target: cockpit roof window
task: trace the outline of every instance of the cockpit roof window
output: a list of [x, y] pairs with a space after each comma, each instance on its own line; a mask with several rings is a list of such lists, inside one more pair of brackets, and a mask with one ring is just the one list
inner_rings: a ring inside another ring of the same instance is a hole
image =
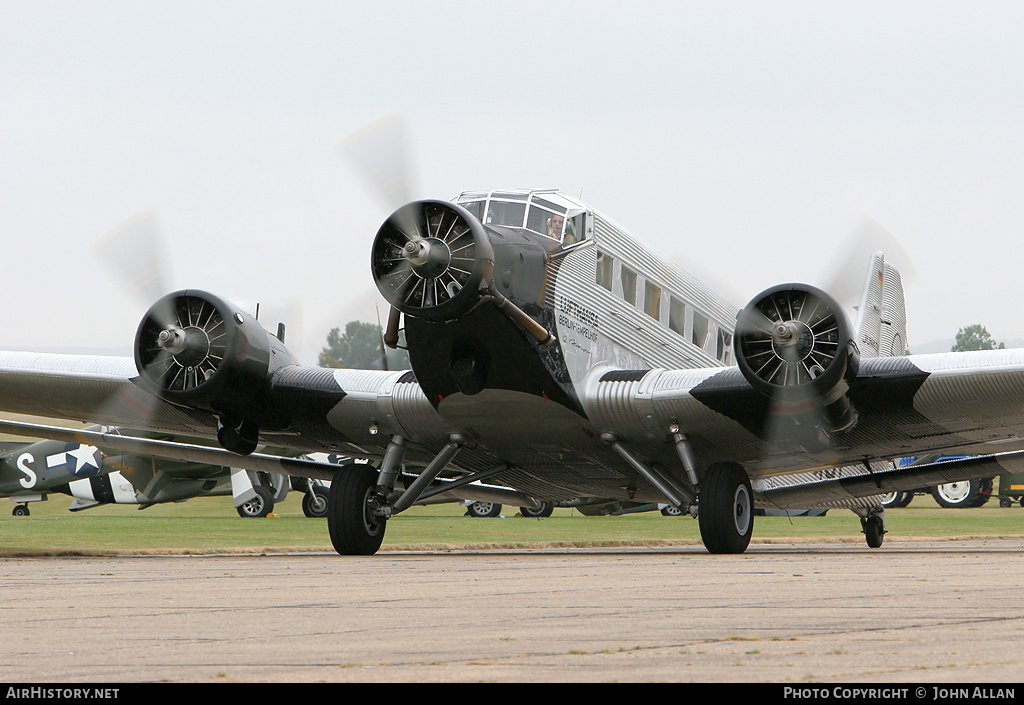
[[[585, 239], [585, 207], [567, 195], [555, 190], [523, 191], [464, 192], [454, 200], [468, 208], [486, 224], [520, 228], [524, 228], [561, 242], [564, 248]], [[486, 211], [481, 202], [486, 199]]]

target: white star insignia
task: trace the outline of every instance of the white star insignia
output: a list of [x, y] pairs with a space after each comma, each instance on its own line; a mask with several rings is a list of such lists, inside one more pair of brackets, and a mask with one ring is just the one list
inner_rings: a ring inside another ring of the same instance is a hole
[[81, 445], [78, 449], [67, 451], [67, 455], [75, 457], [75, 468], [73, 472], [77, 474], [86, 466], [90, 466], [98, 470], [100, 466], [96, 457], [98, 448], [94, 446]]

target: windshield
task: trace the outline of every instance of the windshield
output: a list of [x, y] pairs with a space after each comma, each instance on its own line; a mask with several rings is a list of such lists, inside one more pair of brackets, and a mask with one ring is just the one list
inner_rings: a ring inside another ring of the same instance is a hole
[[526, 229], [560, 242], [564, 248], [577, 243], [586, 237], [585, 210], [576, 206], [569, 206], [564, 195], [550, 191], [524, 192], [465, 193], [457, 200], [485, 224]]

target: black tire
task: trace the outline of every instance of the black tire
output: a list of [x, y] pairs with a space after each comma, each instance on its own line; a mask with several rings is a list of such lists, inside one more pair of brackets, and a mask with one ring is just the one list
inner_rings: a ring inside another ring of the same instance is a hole
[[680, 517], [685, 515], [686, 513], [681, 510], [676, 506], [671, 505], [667, 505], [660, 510], [660, 512], [663, 516], [674, 517]]
[[369, 500], [375, 489], [378, 475], [377, 469], [370, 465], [347, 465], [338, 470], [333, 478], [328, 496], [327, 516], [329, 533], [334, 548], [340, 555], [372, 555], [380, 548], [385, 533], [386, 519], [373, 516], [370, 512], [371, 506]]
[[30, 511], [27, 505], [16, 505], [12, 511], [12, 515], [16, 517], [21, 516], [30, 516]]
[[884, 527], [884, 521], [882, 517], [878, 515], [872, 515], [862, 520], [862, 528], [866, 538], [867, 544], [870, 548], [880, 548], [883, 542], [885, 530]]
[[265, 517], [273, 511], [274, 504], [272, 492], [261, 486], [254, 486], [256, 496], [240, 505], [236, 509], [239, 515], [244, 518], [260, 518]]
[[1012, 499], [1005, 497], [999, 499], [999, 504], [1001, 508], [1008, 508], [1012, 506]]
[[329, 493], [325, 487], [318, 485], [314, 485], [311, 490], [303, 494], [302, 505], [304, 515], [309, 518], [323, 518], [327, 516], [328, 501]]
[[937, 503], [943, 508], [967, 508], [981, 506], [988, 501], [991, 494], [991, 485], [988, 485], [988, 492], [984, 480], [970, 480], [943, 484], [931, 488], [931, 493]]
[[520, 511], [524, 517], [535, 518], [544, 518], [552, 516], [554, 506], [553, 502], [544, 501], [546, 502], [541, 502], [540, 508], [524, 507], [520, 507]]
[[502, 509], [502, 505], [497, 503], [485, 502], [473, 502], [467, 509], [467, 515], [472, 517], [481, 518], [490, 518], [500, 516]]
[[886, 508], [904, 508], [910, 504], [914, 496], [914, 492], [895, 491], [886, 494], [882, 496], [881, 505]]
[[735, 554], [744, 552], [749, 544], [752, 533], [754, 519], [752, 490], [747, 474], [741, 466], [731, 463], [718, 463], [709, 467], [701, 482], [698, 506], [698, 516], [701, 538], [708, 551], [713, 554]]

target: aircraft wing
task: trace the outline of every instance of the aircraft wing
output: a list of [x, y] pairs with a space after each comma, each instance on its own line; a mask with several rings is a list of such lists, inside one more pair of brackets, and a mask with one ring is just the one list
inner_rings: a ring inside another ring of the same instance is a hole
[[[1024, 448], [1024, 415], [1018, 401], [1024, 394], [1024, 349], [864, 359], [848, 395], [860, 418], [851, 430], [834, 432], [823, 447], [809, 447], [798, 435], [772, 428], [779, 416], [770, 399], [749, 384], [737, 368], [682, 370], [606, 370], [595, 374], [580, 396], [588, 418], [575, 433], [566, 432], [567, 448], [584, 454], [585, 461], [630, 470], [609, 439], [657, 465], [680, 467], [670, 430], [674, 425], [689, 441], [704, 465], [727, 461], [743, 464], [754, 481], [838, 467], [887, 468], [891, 459], [934, 452], [987, 455]], [[423, 458], [444, 444], [446, 430], [409, 373], [317, 369], [294, 373], [293, 383], [275, 385], [270, 393], [273, 405], [297, 407], [295, 399], [302, 398], [306, 412], [294, 416], [288, 429], [267, 430], [265, 441], [271, 451], [240, 455], [207, 443], [216, 437], [217, 417], [213, 412], [178, 406], [158, 399], [138, 384], [132, 359], [0, 352], [0, 407], [3, 411], [159, 432], [198, 439], [195, 443], [5, 422], [0, 430], [12, 434], [82, 442], [126, 452], [311, 477], [330, 478], [335, 468], [287, 456], [325, 449], [366, 457], [381, 457], [391, 434], [400, 433], [425, 449]], [[530, 478], [519, 481], [534, 485], [547, 473], [551, 496], [608, 495], [606, 480], [587, 481], [586, 473], [568, 473], [547, 457], [520, 463]], [[500, 462], [500, 452], [478, 447], [474, 465], [492, 467]], [[895, 479], [910, 472], [888, 469], [879, 490], [893, 488]], [[301, 386], [315, 375], [318, 383]], [[506, 484], [516, 478], [499, 476]]]
[[[1024, 350], [994, 350], [863, 359], [844, 396], [856, 415], [856, 422], [844, 430], [829, 429], [827, 410], [807, 399], [788, 407], [752, 386], [738, 368], [691, 370], [615, 370], [597, 373], [587, 389], [586, 407], [598, 433], [662, 467], [680, 466], [667, 429], [677, 428], [703, 466], [724, 462], [738, 463], [748, 471], [755, 492], [775, 506], [807, 506], [904, 489], [998, 474], [998, 467], [1016, 467], [1019, 456], [1012, 452], [1024, 448]], [[895, 459], [939, 452], [949, 455], [975, 455], [993, 458], [988, 465], [980, 460], [932, 468], [894, 468]]]

